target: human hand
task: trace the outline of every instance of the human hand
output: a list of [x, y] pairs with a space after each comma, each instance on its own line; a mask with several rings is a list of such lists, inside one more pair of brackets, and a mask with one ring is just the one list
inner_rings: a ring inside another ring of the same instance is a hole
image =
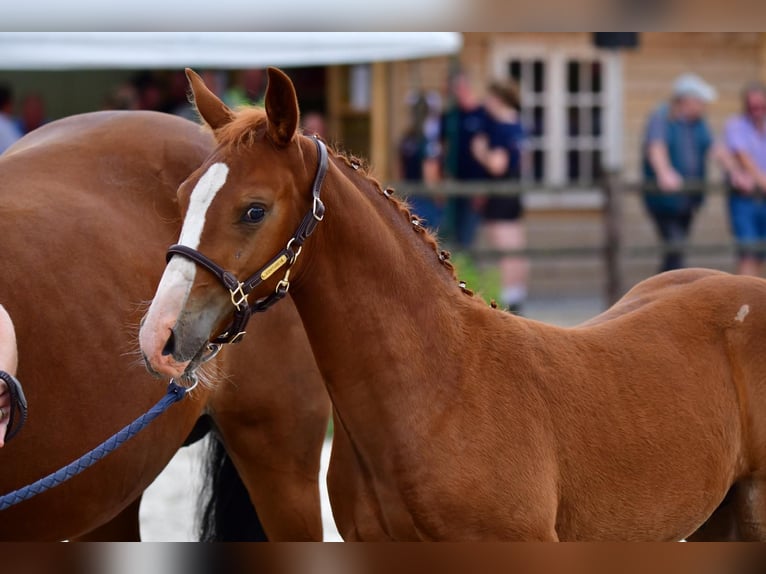
[[747, 172], [738, 170], [731, 173], [730, 177], [732, 186], [738, 191], [747, 194], [751, 194], [755, 189], [756, 183], [755, 179]]
[[669, 169], [658, 174], [658, 185], [661, 191], [668, 193], [672, 193], [680, 191], [683, 186], [683, 179], [674, 169]]
[[482, 163], [483, 163], [486, 156], [489, 150], [489, 142], [487, 136], [484, 134], [480, 134], [471, 139], [471, 152], [475, 159]]

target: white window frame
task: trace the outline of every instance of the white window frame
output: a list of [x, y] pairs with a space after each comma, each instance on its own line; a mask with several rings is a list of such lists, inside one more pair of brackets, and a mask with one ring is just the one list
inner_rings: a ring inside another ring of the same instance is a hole
[[601, 153], [603, 168], [611, 170], [618, 169], [622, 166], [623, 150], [622, 130], [623, 102], [623, 81], [622, 56], [619, 51], [607, 51], [584, 45], [573, 46], [564, 44], [547, 45], [543, 44], [519, 43], [505, 40], [494, 43], [490, 53], [490, 70], [495, 80], [508, 80], [508, 63], [514, 59], [545, 61], [545, 90], [546, 124], [543, 138], [546, 151], [545, 164], [545, 175], [542, 185], [560, 188], [567, 185], [567, 95], [567, 62], [572, 59], [579, 60], [596, 59], [602, 61], [603, 85]]

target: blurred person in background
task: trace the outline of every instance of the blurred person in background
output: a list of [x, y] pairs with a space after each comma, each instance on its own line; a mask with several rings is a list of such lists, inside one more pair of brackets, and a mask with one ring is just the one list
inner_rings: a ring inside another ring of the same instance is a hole
[[[524, 152], [525, 135], [520, 119], [520, 104], [518, 88], [510, 83], [494, 83], [489, 86], [484, 104], [487, 115], [485, 131], [475, 136], [471, 142], [471, 150], [474, 157], [494, 180], [520, 181], [523, 163], [526, 159]], [[525, 228], [522, 221], [523, 209], [520, 195], [506, 196], [491, 196], [487, 199], [483, 213], [484, 225], [490, 245], [495, 249], [510, 252], [522, 250], [526, 244]], [[529, 268], [528, 260], [516, 253], [501, 256], [499, 263], [501, 283], [500, 302], [503, 307], [514, 314], [520, 314], [527, 295], [527, 283]]]
[[133, 80], [133, 84], [137, 92], [139, 110], [162, 111], [165, 103], [165, 96], [156, 73], [151, 71], [142, 71], [137, 74]]
[[131, 83], [125, 82], [112, 89], [107, 95], [104, 101], [103, 109], [108, 110], [135, 110], [139, 109], [139, 103], [137, 91]]
[[664, 254], [659, 271], [661, 272], [684, 267], [683, 245], [688, 238], [693, 219], [704, 199], [703, 188], [706, 177], [707, 156], [713, 142], [712, 134], [705, 117], [707, 104], [715, 100], [716, 90], [696, 74], [683, 74], [674, 81], [671, 99], [654, 110], [648, 119], [642, 148], [643, 156], [643, 192], [645, 206], [655, 225], [663, 244]]
[[[443, 148], [443, 158], [444, 176], [462, 182], [487, 180], [489, 176], [485, 168], [477, 160], [471, 150], [471, 143], [475, 136], [486, 131], [487, 115], [467, 73], [461, 70], [450, 78], [449, 89], [454, 103], [444, 114], [441, 125], [441, 140]], [[480, 213], [486, 201], [485, 197], [454, 197], [449, 202], [447, 219], [457, 246], [464, 249], [470, 248], [474, 241], [481, 219]]]
[[311, 136], [316, 135], [323, 139], [327, 138], [325, 117], [322, 113], [315, 111], [310, 111], [301, 116], [301, 126], [303, 135]]
[[5, 83], [0, 83], [0, 155], [16, 141], [22, 136], [13, 117], [13, 93], [11, 87]]
[[762, 264], [766, 251], [764, 244], [766, 240], [766, 86], [758, 82], [747, 85], [743, 91], [743, 112], [729, 119], [724, 128], [722, 163], [726, 173], [729, 187], [729, 212], [732, 231], [739, 244], [737, 273], [756, 276], [760, 275]]
[[259, 69], [247, 69], [235, 72], [235, 80], [231, 86], [224, 92], [222, 99], [229, 107], [234, 108], [249, 105], [264, 106], [264, 101], [266, 77], [263, 70]]
[[[441, 147], [439, 142], [440, 104], [438, 94], [418, 92], [409, 97], [411, 116], [411, 122], [399, 145], [400, 178], [404, 181], [424, 184], [424, 188], [430, 188], [440, 180]], [[426, 225], [438, 233], [443, 223], [445, 198], [428, 195], [414, 195], [408, 198], [413, 213], [425, 220]]]
[[25, 95], [21, 102], [21, 109], [17, 124], [22, 134], [26, 134], [48, 122], [46, 117], [44, 100], [40, 94], [36, 93], [30, 93]]

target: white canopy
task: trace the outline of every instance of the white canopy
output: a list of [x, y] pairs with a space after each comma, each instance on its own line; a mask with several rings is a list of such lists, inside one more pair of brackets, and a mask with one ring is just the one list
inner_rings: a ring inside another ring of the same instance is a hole
[[451, 32], [0, 32], [0, 70], [40, 70], [168, 68], [193, 67], [230, 69], [263, 67], [269, 65], [287, 67], [411, 59], [455, 53], [462, 47], [462, 35]]

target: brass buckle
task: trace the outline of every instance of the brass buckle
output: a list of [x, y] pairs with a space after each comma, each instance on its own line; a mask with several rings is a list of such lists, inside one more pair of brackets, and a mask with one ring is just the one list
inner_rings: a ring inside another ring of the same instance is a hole
[[236, 309], [240, 310], [241, 306], [247, 302], [247, 294], [243, 291], [244, 283], [238, 282], [236, 289], [230, 290], [231, 300]]
[[[324, 215], [324, 205], [319, 198], [315, 196], [313, 199], [312, 210], [312, 215], [317, 222], [323, 221]], [[321, 206], [321, 214], [320, 214], [320, 209], [317, 208]]]
[[284, 277], [277, 283], [275, 291], [276, 293], [287, 294], [289, 290], [290, 284], [289, 279], [290, 273], [290, 269], [288, 268], [285, 273]]

